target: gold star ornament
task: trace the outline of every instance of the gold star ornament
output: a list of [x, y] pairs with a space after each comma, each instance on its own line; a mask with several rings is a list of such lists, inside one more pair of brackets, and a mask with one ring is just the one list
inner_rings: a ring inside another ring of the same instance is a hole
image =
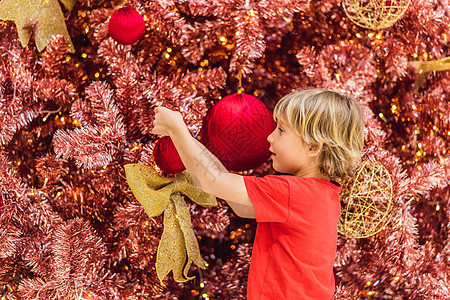
[[[47, 46], [53, 35], [63, 35], [66, 39], [69, 45], [69, 51], [74, 53], [75, 49], [73, 45], [66, 26], [63, 13], [57, 0], [0, 0], [0, 19], [5, 20], [11, 20], [15, 22], [22, 47], [26, 47], [30, 39], [31, 35], [30, 27], [35, 27], [35, 36], [36, 46], [39, 52], [40, 52]], [[71, 10], [75, 4], [76, 0], [60, 0], [67, 10]]]

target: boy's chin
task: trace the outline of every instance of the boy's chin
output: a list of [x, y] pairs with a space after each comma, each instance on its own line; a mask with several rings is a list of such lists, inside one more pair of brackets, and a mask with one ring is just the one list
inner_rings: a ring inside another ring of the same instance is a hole
[[276, 172], [277, 173], [279, 174], [277, 175], [292, 175], [294, 174], [287, 172], [289, 171], [279, 169], [273, 161], [272, 162], [272, 167]]
[[278, 168], [274, 162], [272, 160], [272, 168], [278, 173], [285, 173], [281, 170], [279, 169]]

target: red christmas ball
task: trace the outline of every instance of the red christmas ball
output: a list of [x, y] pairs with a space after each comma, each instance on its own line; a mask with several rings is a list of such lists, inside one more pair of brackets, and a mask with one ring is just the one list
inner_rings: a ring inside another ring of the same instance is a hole
[[114, 40], [121, 44], [127, 45], [132, 44], [139, 40], [142, 36], [145, 30], [145, 24], [142, 16], [132, 7], [127, 6], [118, 9], [114, 12], [110, 19], [108, 26], [110, 35]]
[[271, 154], [269, 150], [270, 145], [267, 138], [275, 128], [276, 124], [270, 111], [265, 104], [255, 97], [247, 94], [234, 94], [225, 97], [211, 108], [203, 122], [203, 126], [201, 132], [203, 144], [217, 157], [228, 170], [233, 171], [242, 171], [256, 168], [269, 159]]
[[178, 153], [174, 144], [169, 136], [164, 136], [159, 139], [155, 145], [153, 152], [153, 155], [155, 162], [159, 168], [168, 174], [176, 174], [181, 172], [186, 169]]

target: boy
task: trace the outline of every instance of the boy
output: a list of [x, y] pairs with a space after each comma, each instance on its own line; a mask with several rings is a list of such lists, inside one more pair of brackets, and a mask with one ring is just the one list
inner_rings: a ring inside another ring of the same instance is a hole
[[[310, 89], [291, 93], [283, 97], [274, 107], [274, 117], [278, 127], [268, 136], [274, 169], [279, 172], [293, 175], [268, 175], [264, 177], [242, 176], [228, 172], [218, 159], [190, 134], [180, 113], [161, 107], [155, 109], [156, 114], [152, 133], [170, 136], [187, 170], [195, 182], [202, 190], [226, 201], [238, 216], [246, 218], [256, 218], [258, 225], [252, 253], [247, 292], [248, 299], [332, 299], [335, 286], [333, 267], [337, 244], [337, 227], [340, 210], [339, 194], [341, 186], [333, 179], [351, 175], [354, 164], [361, 158], [364, 141], [364, 121], [361, 108], [357, 102], [337, 93], [321, 89]], [[197, 163], [206, 157], [207, 163]]]

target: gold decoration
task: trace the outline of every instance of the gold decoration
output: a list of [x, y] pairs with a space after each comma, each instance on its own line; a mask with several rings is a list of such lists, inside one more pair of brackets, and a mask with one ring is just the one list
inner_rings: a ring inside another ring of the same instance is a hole
[[349, 19], [361, 27], [376, 30], [386, 28], [394, 24], [404, 13], [412, 0], [343, 0], [342, 3], [344, 10]]
[[237, 93], [240, 94], [244, 92], [244, 89], [242, 85], [242, 71], [243, 70], [239, 69], [237, 77], [238, 81], [238, 89]]
[[342, 210], [338, 226], [338, 232], [346, 237], [355, 238], [365, 238], [374, 235], [383, 229], [390, 219], [393, 206], [392, 200], [393, 194], [392, 180], [387, 170], [381, 163], [373, 161], [366, 161], [357, 169], [357, 175], [348, 197], [343, 197], [344, 206]]
[[[67, 40], [70, 52], [74, 53], [75, 49], [73, 45], [67, 29], [61, 8], [57, 0], [4, 0], [0, 2], [0, 19], [7, 20], [11, 20], [15, 22], [22, 47], [26, 47], [31, 37], [30, 26], [35, 26], [35, 35], [36, 47], [40, 53], [48, 44], [53, 35], [63, 35]], [[69, 11], [73, 8], [76, 0], [60, 0]]]
[[139, 164], [128, 164], [124, 166], [127, 181], [135, 197], [141, 204], [149, 217], [154, 217], [159, 215], [164, 212], [164, 230], [157, 250], [156, 269], [157, 276], [161, 282], [166, 275], [172, 270], [174, 278], [177, 282], [184, 282], [196, 277], [188, 277], [187, 273], [192, 262], [200, 268], [205, 269], [205, 263], [201, 257], [198, 242], [193, 230], [189, 211], [188, 207], [180, 193], [183, 193], [196, 203], [205, 207], [217, 206], [216, 197], [210, 194], [204, 192], [196, 186], [188, 172], [186, 171], [179, 173], [173, 178], [166, 178], [160, 175], [151, 167]]
[[409, 64], [413, 67], [414, 67], [416, 71], [419, 75], [416, 81], [415, 89], [415, 93], [417, 93], [419, 88], [422, 86], [425, 80], [425, 73], [432, 72], [441, 71], [445, 71], [450, 70], [450, 56], [438, 60], [430, 61], [410, 61]]
[[417, 73], [422, 74], [422, 73], [426, 73], [434, 71], [443, 71], [450, 70], [450, 56], [438, 60], [430, 61], [412, 61], [408, 63], [415, 68]]

